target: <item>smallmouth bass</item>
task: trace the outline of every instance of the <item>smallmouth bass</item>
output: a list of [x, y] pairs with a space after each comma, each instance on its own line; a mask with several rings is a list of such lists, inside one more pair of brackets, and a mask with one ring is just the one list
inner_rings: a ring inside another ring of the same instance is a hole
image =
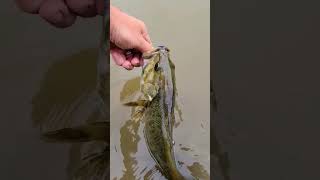
[[135, 111], [132, 116], [132, 120], [141, 120], [145, 123], [144, 134], [149, 152], [152, 157], [158, 166], [161, 173], [169, 180], [181, 180], [185, 179], [178, 170], [175, 159], [174, 152], [173, 129], [175, 118], [174, 110], [176, 103], [175, 99], [177, 93], [175, 79], [175, 66], [169, 56], [169, 49], [163, 46], [160, 46], [151, 52], [143, 54], [143, 58], [148, 61], [143, 68], [142, 72], [140, 88], [141, 94], [137, 101], [125, 103], [124, 105], [131, 106], [135, 106]]

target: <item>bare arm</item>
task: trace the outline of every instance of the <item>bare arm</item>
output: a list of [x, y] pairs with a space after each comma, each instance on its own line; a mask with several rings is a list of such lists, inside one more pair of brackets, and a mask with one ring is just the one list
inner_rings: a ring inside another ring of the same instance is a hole
[[125, 50], [130, 49], [136, 49], [142, 53], [150, 51], [153, 49], [150, 38], [148, 34], [147, 29], [145, 25], [142, 21], [135, 18], [124, 13], [111, 5], [110, 10], [110, 30], [111, 54], [116, 64], [125, 68], [129, 70], [142, 65], [143, 63], [142, 59], [141, 54], [134, 54], [132, 57], [128, 58], [125, 55]]

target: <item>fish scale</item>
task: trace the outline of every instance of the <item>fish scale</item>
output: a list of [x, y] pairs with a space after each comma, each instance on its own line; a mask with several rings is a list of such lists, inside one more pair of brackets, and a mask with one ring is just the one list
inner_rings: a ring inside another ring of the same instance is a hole
[[159, 171], [169, 180], [182, 180], [187, 179], [182, 176], [177, 167], [174, 155], [174, 151], [173, 147], [174, 143], [173, 138], [173, 124], [175, 120], [174, 108], [178, 107], [175, 100], [177, 93], [175, 81], [175, 66], [169, 56], [169, 51], [166, 47], [160, 46], [152, 51], [143, 54], [143, 58], [147, 63], [143, 66], [140, 85], [141, 96], [136, 101], [123, 103], [125, 104], [123, 105], [139, 107], [138, 111], [133, 111], [132, 120], [141, 120], [145, 123], [144, 130], [144, 134], [148, 151], [158, 166]]
[[[151, 155], [160, 168], [161, 173], [169, 180], [181, 180], [185, 179], [180, 173], [177, 167], [175, 160], [173, 146], [172, 127], [174, 120], [175, 90], [174, 66], [169, 58], [168, 49], [164, 47], [159, 47], [153, 54], [150, 58], [149, 64], [144, 67], [142, 83], [142, 87], [144, 84], [144, 80], [148, 81], [151, 85], [159, 86], [157, 93], [147, 105], [144, 113], [143, 120], [145, 123], [144, 133], [148, 149]], [[159, 73], [160, 78], [156, 79], [152, 82], [149, 77], [153, 77]], [[160, 61], [156, 61], [158, 57]], [[158, 68], [156, 68], [156, 64], [158, 64]], [[149, 93], [147, 91], [143, 93]]]

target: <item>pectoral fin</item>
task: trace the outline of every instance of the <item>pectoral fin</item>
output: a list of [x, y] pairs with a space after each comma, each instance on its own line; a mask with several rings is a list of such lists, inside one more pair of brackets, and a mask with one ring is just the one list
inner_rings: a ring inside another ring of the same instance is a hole
[[123, 87], [120, 93], [120, 102], [123, 103], [134, 101], [140, 96], [140, 77], [136, 77], [136, 78], [131, 79], [126, 82]]
[[135, 122], [137, 122], [141, 120], [143, 116], [145, 111], [145, 107], [142, 107], [138, 106], [140, 107], [135, 107], [133, 110], [133, 112], [131, 116], [131, 120]]
[[146, 105], [148, 101], [146, 100], [139, 100], [137, 101], [124, 103], [123, 105], [128, 106], [145, 106]]
[[172, 61], [170, 57], [169, 59], [169, 63], [170, 67], [174, 70], [175, 69], [175, 65]]
[[183, 120], [182, 111], [178, 102], [176, 101], [174, 105], [175, 114], [176, 112], [178, 116], [177, 120], [176, 118], [174, 124], [175, 128], [179, 126], [179, 125]]

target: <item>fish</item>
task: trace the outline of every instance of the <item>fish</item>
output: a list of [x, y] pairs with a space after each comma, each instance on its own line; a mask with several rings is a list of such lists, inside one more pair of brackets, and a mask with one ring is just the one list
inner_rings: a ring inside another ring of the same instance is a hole
[[175, 100], [177, 92], [175, 78], [175, 65], [171, 60], [169, 54], [169, 49], [164, 46], [159, 46], [159, 47], [150, 52], [143, 54], [143, 60], [149, 61], [142, 67], [142, 72], [140, 86], [141, 95], [139, 97], [136, 101], [124, 103], [124, 105], [136, 107], [132, 116], [132, 120], [136, 121], [141, 120], [145, 123], [144, 130], [144, 134], [149, 153], [156, 163], [159, 170], [168, 180], [181, 180], [185, 179], [178, 169], [176, 163], [174, 153], [173, 127], [175, 119], [174, 109], [176, 104]]

